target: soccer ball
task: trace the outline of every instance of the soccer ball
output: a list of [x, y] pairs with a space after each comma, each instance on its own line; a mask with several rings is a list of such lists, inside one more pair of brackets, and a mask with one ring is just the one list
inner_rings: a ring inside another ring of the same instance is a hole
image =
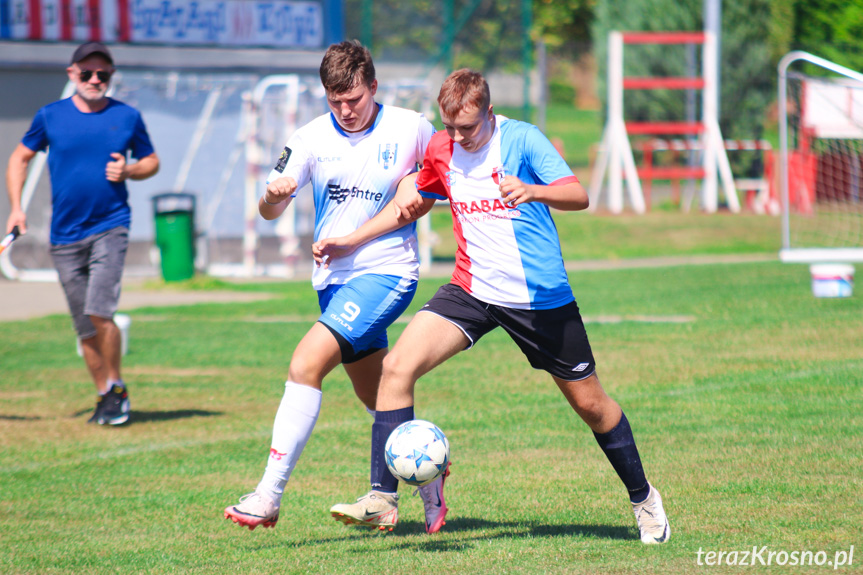
[[401, 424], [391, 433], [385, 444], [385, 460], [390, 472], [399, 480], [414, 486], [424, 486], [434, 481], [447, 469], [449, 458], [449, 444], [445, 434], [435, 425], [425, 420], [411, 420]]

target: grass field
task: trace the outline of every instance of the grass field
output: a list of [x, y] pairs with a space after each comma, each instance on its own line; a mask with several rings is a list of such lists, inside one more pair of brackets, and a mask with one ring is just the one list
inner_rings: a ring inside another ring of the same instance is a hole
[[[0, 573], [536, 573], [812, 573], [834, 569], [826, 564], [856, 547], [852, 565], [839, 566], [837, 572], [862, 573], [863, 402], [863, 298], [817, 299], [811, 295], [807, 268], [770, 262], [571, 272], [570, 279], [586, 321], [604, 385], [629, 414], [649, 478], [662, 491], [673, 529], [668, 545], [642, 546], [623, 488], [586, 426], [576, 418], [547, 376], [531, 369], [500, 330], [419, 381], [416, 414], [439, 424], [450, 438], [454, 463], [447, 494], [451, 510], [445, 530], [431, 537], [424, 533], [421, 501], [403, 489], [399, 528], [380, 537], [335, 523], [327, 512], [332, 503], [351, 501], [367, 490], [370, 418], [354, 397], [341, 369], [326, 380], [323, 409], [313, 436], [288, 487], [277, 528], [246, 531], [221, 518], [223, 508], [254, 487], [264, 469], [273, 419], [293, 348], [317, 315], [317, 302], [307, 282], [228, 284], [210, 282], [216, 288], [273, 293], [268, 301], [132, 310], [130, 352], [123, 365], [135, 410], [132, 424], [117, 429], [85, 424], [92, 407], [91, 387], [65, 315], [4, 324], [0, 339]], [[559, 225], [569, 258], [622, 258], [695, 254], [775, 252], [776, 235], [756, 230], [776, 223], [771, 218], [749, 221], [729, 216], [699, 216], [688, 223], [655, 213], [645, 219], [589, 218]], [[708, 552], [741, 552], [764, 547], [763, 561], [774, 551], [773, 566], [704, 566]], [[444, 280], [424, 279], [408, 315], [416, 310]], [[825, 565], [777, 566], [806, 551]], [[749, 229], [746, 243], [729, 234], [737, 225]]]

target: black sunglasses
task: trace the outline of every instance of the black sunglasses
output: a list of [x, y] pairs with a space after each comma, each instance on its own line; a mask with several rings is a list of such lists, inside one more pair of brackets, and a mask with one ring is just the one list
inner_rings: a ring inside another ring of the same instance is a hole
[[[105, 71], [96, 71], [95, 74], [98, 79], [100, 83], [105, 83], [109, 81], [111, 77], [112, 73]], [[81, 81], [85, 82], [89, 82], [93, 76], [94, 72], [90, 70], [84, 70], [79, 73], [79, 77]]]

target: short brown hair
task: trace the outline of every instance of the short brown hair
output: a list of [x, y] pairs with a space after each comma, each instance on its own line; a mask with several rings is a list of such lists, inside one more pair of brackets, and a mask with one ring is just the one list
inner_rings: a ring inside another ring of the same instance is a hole
[[369, 50], [355, 40], [331, 45], [326, 52], [322, 61], [319, 72], [322, 84], [327, 92], [338, 94], [350, 91], [362, 82], [370, 87], [375, 79], [375, 68]]
[[457, 116], [460, 111], [475, 107], [481, 110], [486, 110], [490, 105], [490, 90], [487, 82], [481, 73], [470, 69], [464, 68], [453, 72], [446, 78], [441, 87], [437, 101], [441, 109], [442, 114], [450, 118]]

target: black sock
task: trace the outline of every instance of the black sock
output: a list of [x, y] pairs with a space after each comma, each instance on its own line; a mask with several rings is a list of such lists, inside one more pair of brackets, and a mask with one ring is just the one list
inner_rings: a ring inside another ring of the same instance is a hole
[[645, 476], [640, 458], [630, 426], [625, 414], [621, 414], [621, 421], [609, 432], [602, 434], [594, 432], [596, 440], [629, 492], [630, 500], [635, 503], [644, 501], [649, 494], [650, 487]]
[[372, 489], [387, 492], [397, 492], [398, 480], [390, 473], [385, 460], [385, 444], [391, 433], [400, 424], [414, 419], [414, 407], [410, 407], [389, 411], [376, 411], [374, 423], [372, 427], [371, 466], [370, 480]]

